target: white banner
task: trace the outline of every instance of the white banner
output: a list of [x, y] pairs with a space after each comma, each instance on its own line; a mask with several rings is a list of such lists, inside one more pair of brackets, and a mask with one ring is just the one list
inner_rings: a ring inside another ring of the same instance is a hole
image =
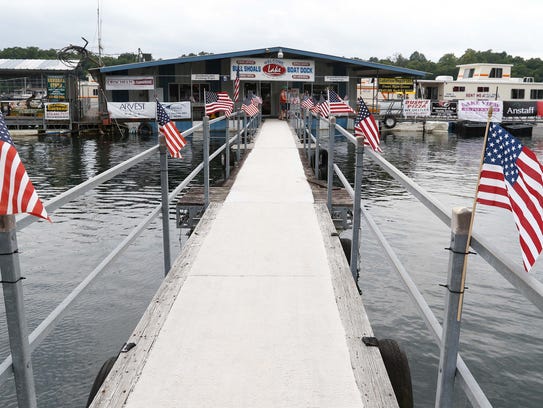
[[54, 102], [56, 103], [45, 103], [45, 120], [70, 120], [70, 114], [69, 103]]
[[191, 80], [194, 81], [216, 81], [220, 80], [220, 75], [218, 74], [191, 74]]
[[173, 120], [182, 119], [191, 119], [191, 103], [188, 101], [184, 101], [182, 102], [161, 102], [161, 104], [164, 108], [169, 117]]
[[349, 77], [347, 76], [324, 76], [324, 81], [327, 82], [349, 82]]
[[403, 113], [404, 117], [423, 117], [430, 116], [431, 112], [431, 100], [425, 100], [415, 99], [413, 100], [407, 99], [403, 101]]
[[458, 119], [470, 121], [485, 122], [488, 120], [488, 112], [490, 107], [492, 106], [493, 110], [491, 121], [494, 122], [501, 122], [503, 117], [503, 101], [484, 101], [462, 100], [458, 101], [457, 111]]
[[[108, 110], [110, 117], [116, 119], [156, 119], [156, 102], [107, 102]], [[188, 100], [183, 102], [161, 102], [161, 103], [171, 120], [187, 119], [191, 119], [191, 104]]]
[[154, 77], [150, 76], [107, 76], [105, 80], [105, 84], [106, 90], [153, 90], [155, 87]]
[[107, 106], [110, 118], [121, 119], [151, 119], [156, 117], [156, 102], [108, 102]]
[[239, 69], [240, 75], [240, 80], [280, 81], [310, 82], [314, 82], [315, 74], [315, 63], [311, 60], [291, 60], [275, 58], [240, 58], [231, 58], [231, 64], [230, 79], [235, 79], [237, 70]]

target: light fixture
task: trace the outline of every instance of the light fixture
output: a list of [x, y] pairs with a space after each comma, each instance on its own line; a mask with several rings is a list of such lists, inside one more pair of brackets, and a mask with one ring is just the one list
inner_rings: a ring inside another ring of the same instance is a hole
[[283, 56], [283, 52], [281, 48], [280, 48], [278, 52], [277, 57], [280, 59], [282, 59], [284, 55]]

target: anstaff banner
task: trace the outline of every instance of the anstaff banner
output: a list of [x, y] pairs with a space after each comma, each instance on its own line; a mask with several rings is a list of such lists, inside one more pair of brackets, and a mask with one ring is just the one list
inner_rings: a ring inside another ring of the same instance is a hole
[[492, 107], [493, 111], [491, 119], [492, 122], [501, 122], [503, 118], [503, 101], [493, 101], [483, 100], [479, 101], [469, 100], [458, 100], [457, 112], [459, 120], [463, 120], [481, 122], [486, 122], [488, 119], [488, 112], [490, 107]]

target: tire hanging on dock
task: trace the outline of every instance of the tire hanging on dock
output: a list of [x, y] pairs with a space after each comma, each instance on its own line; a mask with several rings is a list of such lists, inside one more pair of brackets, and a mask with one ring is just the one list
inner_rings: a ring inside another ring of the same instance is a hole
[[395, 340], [389, 339], [378, 339], [378, 346], [397, 400], [400, 408], [413, 408], [414, 405], [413, 398], [412, 384], [409, 365], [406, 354]]
[[104, 362], [97, 375], [94, 381], [87, 401], [86, 408], [88, 408], [91, 404], [98, 391], [102, 385], [111, 370], [117, 359], [116, 355], [115, 357], [111, 357]]

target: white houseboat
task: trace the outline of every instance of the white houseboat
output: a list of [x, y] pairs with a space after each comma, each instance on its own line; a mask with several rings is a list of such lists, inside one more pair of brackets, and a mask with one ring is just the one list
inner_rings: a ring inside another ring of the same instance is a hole
[[[486, 101], [501, 101], [503, 105], [503, 124], [518, 135], [531, 135], [531, 131], [535, 121], [543, 115], [543, 82], [535, 82], [533, 77], [516, 78], [511, 75], [513, 64], [486, 63], [458, 64], [459, 69], [456, 81], [452, 76], [438, 76], [433, 80], [417, 80], [417, 97], [434, 101], [455, 103], [459, 101], [473, 100]], [[460, 119], [457, 124], [460, 129], [460, 133], [468, 132], [479, 127], [476, 123], [463, 123]]]
[[514, 78], [511, 74], [512, 64], [483, 63], [457, 65], [459, 69], [456, 81], [452, 76], [437, 76], [435, 80], [419, 80], [418, 85], [421, 96], [426, 99], [447, 101], [456, 100], [497, 100], [518, 102], [523, 101], [530, 102], [543, 100], [543, 82], [534, 82], [534, 77]]

